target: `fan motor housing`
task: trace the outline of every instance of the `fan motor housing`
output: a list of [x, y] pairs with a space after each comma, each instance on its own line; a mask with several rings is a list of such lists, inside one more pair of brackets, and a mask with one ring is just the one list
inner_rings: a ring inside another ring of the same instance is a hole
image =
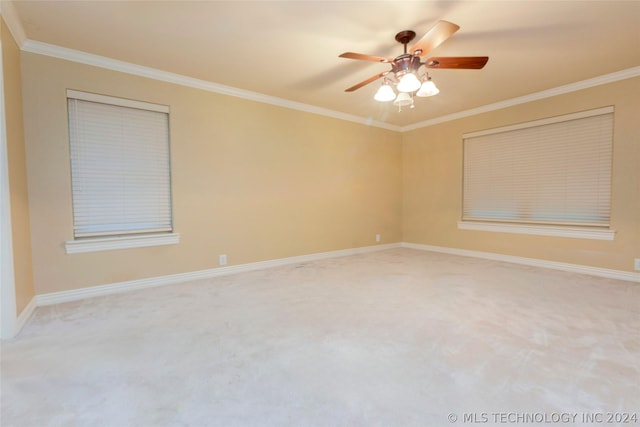
[[415, 72], [422, 65], [419, 57], [409, 54], [404, 54], [394, 58], [394, 59], [391, 65], [392, 67], [392, 71], [398, 78], [409, 72]]

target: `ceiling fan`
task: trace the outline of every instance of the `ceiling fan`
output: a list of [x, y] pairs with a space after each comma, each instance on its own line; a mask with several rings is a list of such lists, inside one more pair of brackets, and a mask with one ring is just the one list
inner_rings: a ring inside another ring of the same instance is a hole
[[[422, 58], [454, 34], [461, 27], [450, 22], [441, 20], [434, 26], [409, 50], [406, 46], [415, 38], [416, 32], [409, 30], [401, 31], [395, 36], [395, 40], [403, 45], [404, 53], [394, 58], [390, 58], [351, 52], [343, 53], [338, 57], [391, 64], [391, 69], [381, 72], [346, 89], [345, 92], [352, 92], [384, 76], [383, 83], [374, 98], [379, 101], [388, 101], [395, 100], [394, 104], [400, 107], [408, 105], [413, 106], [413, 95], [420, 96], [432, 96], [439, 92], [426, 71], [421, 77], [417, 71], [423, 66], [427, 69], [480, 69], [484, 67], [489, 58], [485, 56], [475, 57], [431, 57], [422, 62]], [[397, 97], [390, 84], [395, 84], [399, 93]]]

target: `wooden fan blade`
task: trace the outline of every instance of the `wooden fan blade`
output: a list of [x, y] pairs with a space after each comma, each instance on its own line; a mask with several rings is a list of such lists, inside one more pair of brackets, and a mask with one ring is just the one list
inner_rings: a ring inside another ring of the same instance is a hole
[[392, 59], [376, 56], [357, 53], [351, 52], [346, 52], [339, 55], [339, 57], [359, 60], [363, 60], [375, 62], [389, 63], [392, 62]]
[[450, 22], [441, 20], [422, 37], [411, 50], [411, 54], [420, 56], [421, 57], [425, 55], [446, 40], [460, 28], [459, 26]]
[[349, 88], [345, 89], [345, 92], [352, 92], [372, 82], [389, 73], [389, 71], [385, 71], [375, 75]]
[[424, 62], [425, 67], [430, 68], [465, 69], [480, 69], [484, 67], [489, 58], [485, 56], [481, 57], [431, 57]]

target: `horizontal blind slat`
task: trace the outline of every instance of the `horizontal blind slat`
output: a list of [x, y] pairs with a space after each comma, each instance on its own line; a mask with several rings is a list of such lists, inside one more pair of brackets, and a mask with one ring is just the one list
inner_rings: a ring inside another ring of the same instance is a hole
[[527, 222], [608, 224], [610, 211], [611, 157], [612, 150], [613, 112], [583, 118], [491, 134], [470, 137], [464, 140], [463, 219], [488, 219]]
[[68, 103], [74, 225], [75, 237], [164, 230], [171, 231], [172, 227], [168, 117], [167, 113], [93, 102], [69, 98]]

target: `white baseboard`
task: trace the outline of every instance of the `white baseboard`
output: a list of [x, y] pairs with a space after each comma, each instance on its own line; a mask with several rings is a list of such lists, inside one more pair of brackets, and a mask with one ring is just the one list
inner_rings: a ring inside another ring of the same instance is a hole
[[625, 271], [595, 267], [537, 259], [486, 252], [447, 247], [427, 245], [403, 242], [400, 246], [407, 248], [465, 256], [506, 262], [538, 267], [553, 269], [602, 277], [635, 282], [640, 282], [640, 273], [629, 272]]
[[630, 272], [529, 258], [456, 248], [427, 245], [403, 242], [355, 248], [290, 257], [196, 271], [128, 281], [37, 295], [22, 312], [18, 320], [18, 330], [26, 323], [36, 307], [50, 305], [130, 291], [222, 276], [299, 263], [371, 252], [401, 247], [456, 255], [473, 257], [559, 270], [634, 282], [640, 282], [640, 273]]
[[43, 306], [114, 294], [123, 292], [167, 285], [189, 281], [205, 279], [226, 275], [275, 267], [285, 265], [371, 252], [401, 247], [401, 243], [393, 243], [317, 253], [237, 265], [162, 276], [101, 285], [66, 291], [55, 292], [37, 295], [36, 300], [37, 306]]
[[14, 336], [17, 336], [30, 319], [34, 312], [37, 306], [37, 296], [34, 296], [27, 305], [18, 316], [16, 320], [15, 327], [15, 332]]

